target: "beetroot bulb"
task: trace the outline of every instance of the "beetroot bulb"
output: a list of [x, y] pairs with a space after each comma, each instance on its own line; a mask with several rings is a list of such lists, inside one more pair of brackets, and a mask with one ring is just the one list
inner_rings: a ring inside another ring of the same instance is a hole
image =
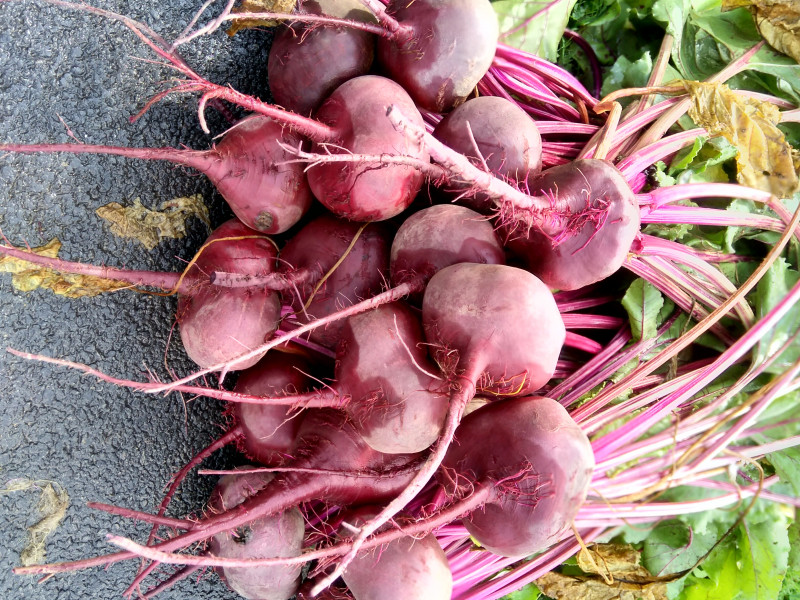
[[424, 451], [436, 440], [442, 427], [449, 403], [444, 382], [438, 378], [436, 367], [427, 356], [421, 324], [416, 313], [403, 302], [394, 302], [347, 319], [341, 333], [341, 340], [337, 349], [336, 380], [336, 392], [351, 398], [344, 407], [365, 442], [378, 451], [388, 453], [408, 453]]
[[[231, 361], [249, 349], [260, 346], [269, 339], [278, 328], [281, 306], [279, 294], [265, 285], [242, 288], [223, 287], [210, 283], [209, 274], [218, 271], [259, 276], [274, 272], [277, 255], [274, 243], [233, 218], [214, 230], [184, 273], [183, 284], [178, 295], [177, 318], [182, 342], [189, 357], [202, 368]], [[233, 369], [243, 369], [254, 365], [261, 356], [234, 364]]]
[[[249, 349], [259, 347], [272, 337], [279, 325], [281, 310], [280, 296], [274, 289], [286, 285], [285, 276], [275, 272], [277, 253], [275, 245], [269, 238], [247, 227], [235, 218], [215, 229], [182, 273], [139, 271], [101, 267], [47, 257], [0, 244], [0, 255], [8, 255], [64, 273], [84, 275], [141, 286], [159, 288], [178, 295], [176, 318], [183, 346], [189, 358], [202, 368], [231, 363]], [[261, 283], [257, 285], [234, 287], [213, 284], [211, 274], [224, 271], [233, 279], [257, 278]], [[256, 363], [264, 353], [229, 366], [231, 370], [244, 369]]]
[[[209, 542], [208, 553], [213, 556], [238, 558], [293, 557], [300, 555], [303, 548], [305, 529], [304, 517], [298, 508], [293, 507], [278, 514], [261, 517], [237, 528], [215, 534]], [[299, 585], [301, 570], [300, 565], [278, 565], [246, 568], [220, 567], [217, 571], [230, 588], [242, 597], [255, 600], [287, 600], [295, 594]], [[263, 473], [247, 473], [239, 475], [233, 474], [223, 476], [212, 492], [208, 505], [209, 510], [216, 515], [240, 504], [257, 493], [267, 485], [274, 476]]]
[[268, 234], [282, 233], [297, 223], [310, 207], [312, 198], [302, 165], [290, 162], [292, 156], [280, 145], [297, 146], [301, 140], [299, 136], [286, 130], [279, 122], [260, 115], [251, 115], [241, 120], [224, 134], [220, 141], [205, 151], [170, 148], [133, 148], [82, 144], [0, 145], [0, 152], [56, 152], [106, 154], [149, 160], [163, 160], [194, 168], [208, 177], [239, 219], [250, 228]]
[[391, 247], [390, 260], [391, 281], [395, 286], [410, 279], [421, 279], [425, 284], [437, 271], [457, 263], [500, 264], [505, 263], [505, 254], [490, 221], [475, 211], [465, 207], [451, 204], [441, 204], [422, 209], [409, 216], [398, 229]]
[[[374, 75], [366, 75], [349, 80], [340, 86], [325, 100], [317, 111], [316, 118], [336, 131], [336, 139], [315, 142], [314, 150], [322, 153], [329, 152], [342, 153], [331, 142], [355, 154], [400, 154], [410, 156], [423, 162], [429, 161], [427, 151], [394, 129], [385, 117], [386, 106], [395, 103], [419, 126], [423, 125], [422, 117], [406, 91], [394, 81]], [[373, 165], [355, 163], [320, 163], [307, 171], [308, 182], [315, 197], [336, 215], [359, 222], [384, 220], [400, 214], [409, 206], [422, 186], [424, 175], [414, 168], [402, 165], [388, 165], [376, 170]]]
[[[295, 274], [308, 273], [296, 287], [287, 287], [283, 292], [284, 303], [295, 311], [294, 319], [301, 323], [330, 315], [341, 309], [379, 292], [388, 276], [391, 230], [381, 224], [370, 224], [366, 226], [329, 215], [323, 215], [308, 223], [290, 239], [280, 252], [281, 269], [290, 280], [296, 278]], [[338, 321], [311, 332], [309, 339], [328, 348], [335, 349], [343, 321]]]
[[[300, 427], [301, 417], [291, 414], [291, 406], [260, 404], [242, 402], [230, 402], [227, 409], [233, 421], [233, 426], [241, 429], [241, 434], [237, 439], [238, 449], [251, 460], [264, 465], [276, 465], [284, 463], [289, 457]], [[310, 375], [312, 368], [309, 362], [300, 355], [274, 351], [268, 353], [255, 365], [240, 373], [233, 392], [255, 396], [288, 396], [310, 390], [314, 381]]]
[[[445, 553], [434, 535], [430, 533], [420, 537], [404, 537], [391, 542], [382, 547], [363, 551], [348, 567], [342, 577], [355, 600], [450, 600], [453, 586], [453, 578]], [[366, 506], [344, 515], [344, 520], [352, 526], [358, 526], [376, 514], [380, 508]], [[342, 528], [343, 533], [349, 533], [348, 529]]]
[[[481, 96], [468, 100], [446, 115], [435, 128], [432, 135], [452, 149], [466, 156], [475, 165], [481, 168], [487, 168], [490, 172], [522, 189], [526, 188], [527, 180], [538, 174], [542, 167], [542, 139], [533, 119], [515, 103], [502, 97]], [[459, 202], [483, 214], [492, 213], [495, 203], [483, 193], [470, 194], [468, 185], [462, 187], [451, 185], [447, 188]]]
[[[337, 347], [334, 382], [322, 389], [288, 397], [294, 406], [311, 408], [334, 407], [344, 411], [350, 424], [364, 442], [377, 452], [389, 454], [409, 454], [423, 451], [437, 439], [448, 409], [449, 396], [446, 384], [438, 375], [436, 366], [427, 356], [421, 324], [417, 312], [401, 301], [396, 301], [347, 318], [340, 332], [340, 341]], [[285, 405], [287, 398], [281, 395], [262, 398], [262, 402]]]
[[419, 106], [429, 111], [444, 113], [461, 103], [469, 96], [488, 70], [494, 58], [499, 32], [496, 14], [488, 0], [392, 0], [383, 12], [380, 2], [369, 2], [379, 20], [386, 26], [393, 29], [392, 34], [378, 38], [378, 60], [389, 76], [403, 86]]
[[[583, 159], [548, 169], [531, 182], [531, 191], [551, 199], [555, 215], [540, 226], [528, 229], [528, 223], [511, 220], [504, 223], [500, 233], [506, 235], [508, 248], [525, 262], [527, 268], [554, 289], [573, 290], [606, 278], [618, 270], [630, 251], [633, 242], [640, 229], [640, 211], [634, 194], [618, 170], [609, 162], [596, 159]], [[575, 222], [573, 216], [582, 214]]]
[[[270, 91], [277, 104], [299, 114], [310, 115], [341, 84], [354, 77], [367, 74], [372, 66], [375, 46], [375, 37], [372, 33], [340, 25], [294, 24], [280, 28], [271, 44], [267, 69]], [[301, 2], [299, 8], [302, 12], [370, 22], [374, 20], [369, 12], [356, 0], [348, 2]]]
[[490, 499], [478, 510], [474, 510], [461, 521], [472, 536], [486, 549], [502, 556], [521, 557], [542, 551], [560, 540], [570, 527], [587, 494], [594, 467], [594, 456], [588, 438], [559, 403], [549, 398], [529, 396], [495, 401], [478, 409], [463, 419], [456, 433], [457, 443], [450, 447], [442, 463], [440, 478], [451, 495], [458, 496], [471, 486], [491, 488]]

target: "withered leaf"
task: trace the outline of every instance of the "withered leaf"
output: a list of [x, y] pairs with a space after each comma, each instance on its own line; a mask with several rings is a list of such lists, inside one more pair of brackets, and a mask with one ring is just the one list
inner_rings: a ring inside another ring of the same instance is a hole
[[577, 564], [587, 576], [570, 576], [554, 572], [549, 573], [537, 580], [536, 584], [544, 594], [558, 600], [666, 600], [666, 582], [651, 575], [640, 563], [640, 553], [629, 545], [613, 544], [594, 544], [581, 550], [577, 556]]
[[641, 581], [651, 577], [650, 573], [640, 564], [640, 552], [629, 545], [617, 544], [594, 544], [581, 550], [576, 557], [579, 568], [587, 574], [598, 574], [608, 581], [616, 577], [628, 580]]
[[798, 160], [792, 148], [776, 125], [780, 120], [780, 114], [775, 105], [749, 98], [737, 93], [724, 84], [704, 83], [693, 81], [682, 81], [692, 100], [689, 116], [698, 124], [708, 130], [710, 134], [723, 136], [737, 148], [737, 179], [741, 184], [767, 191], [781, 198], [788, 198], [800, 187], [798, 179]]
[[[288, 13], [292, 12], [296, 4], [296, 0], [243, 0], [242, 3], [233, 9], [232, 13], [254, 13], [261, 12]], [[227, 31], [229, 36], [234, 36], [239, 30], [261, 27], [271, 27], [278, 24], [276, 20], [260, 19], [241, 19], [233, 22]]]
[[611, 585], [605, 583], [602, 579], [567, 576], [559, 573], [551, 572], [536, 580], [536, 585], [543, 594], [557, 600], [667, 600], [666, 583], [661, 582], [643, 583], [631, 583], [617, 580]]
[[[70, 298], [74, 298], [95, 296], [105, 292], [131, 287], [126, 283], [85, 275], [63, 274], [50, 268], [38, 266], [21, 259], [8, 256], [0, 256], [0, 272], [12, 273], [12, 286], [19, 291], [28, 292], [41, 288], [50, 290], [56, 294]], [[60, 241], [55, 238], [43, 246], [31, 249], [35, 253], [52, 258], [56, 258], [61, 247]]]
[[69, 503], [69, 496], [59, 483], [48, 481], [36, 481], [28, 479], [18, 479], [8, 483], [5, 489], [0, 489], [0, 494], [5, 494], [38, 488], [41, 492], [37, 508], [40, 518], [37, 522], [27, 528], [28, 534], [28, 542], [20, 554], [20, 562], [24, 567], [45, 562], [45, 543], [47, 538], [59, 525], [65, 516]]
[[155, 212], [144, 206], [138, 198], [134, 200], [132, 205], [126, 206], [113, 202], [98, 208], [96, 214], [111, 224], [111, 232], [121, 237], [132, 238], [143, 244], [148, 250], [152, 250], [163, 238], [183, 238], [186, 233], [186, 220], [194, 215], [210, 227], [208, 210], [199, 194], [193, 196], [177, 198], [162, 203]]
[[795, 0], [722, 0], [722, 10], [729, 10], [742, 7], [748, 8], [753, 15], [757, 28], [764, 39], [775, 49], [789, 56], [800, 63], [800, 4]]

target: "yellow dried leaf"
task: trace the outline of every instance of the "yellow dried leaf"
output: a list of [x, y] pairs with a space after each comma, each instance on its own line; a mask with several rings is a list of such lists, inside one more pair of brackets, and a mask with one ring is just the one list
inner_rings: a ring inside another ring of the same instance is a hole
[[616, 580], [611, 585], [598, 578], [569, 576], [558, 573], [551, 572], [536, 580], [535, 582], [540, 591], [545, 595], [556, 600], [667, 600], [666, 583], [661, 582], [637, 583]]
[[578, 567], [588, 575], [582, 576], [570, 576], [554, 572], [549, 573], [536, 581], [536, 585], [546, 595], [557, 600], [666, 600], [666, 583], [663, 579], [652, 576], [640, 563], [640, 553], [630, 545], [612, 544], [594, 544], [582, 549], [577, 556]]
[[37, 488], [41, 490], [41, 494], [37, 508], [40, 516], [39, 520], [28, 528], [28, 542], [20, 554], [20, 561], [23, 566], [45, 563], [45, 542], [47, 538], [59, 525], [65, 516], [69, 503], [69, 496], [59, 483], [48, 481], [37, 481], [26, 479], [20, 479], [10, 482], [5, 489], [0, 490], [0, 494], [12, 493]]
[[131, 206], [123, 206], [114, 201], [97, 209], [96, 214], [111, 224], [111, 231], [117, 236], [136, 239], [150, 251], [164, 238], [183, 238], [186, 233], [185, 221], [190, 217], [197, 217], [210, 227], [208, 212], [201, 195], [177, 198], [161, 204], [156, 212], [142, 205], [140, 199], [136, 198]]
[[630, 581], [639, 581], [646, 580], [651, 577], [650, 573], [640, 565], [640, 553], [630, 545], [614, 544], [595, 544], [582, 549], [577, 556], [577, 562], [580, 569], [586, 573], [601, 575], [605, 581], [612, 581], [615, 577]]
[[759, 32], [770, 45], [777, 50], [791, 57], [800, 64], [800, 4], [795, 0], [723, 0], [721, 9], [726, 10], [742, 7], [748, 8], [753, 15]]
[[737, 179], [741, 184], [767, 191], [781, 198], [790, 197], [800, 186], [797, 170], [797, 160], [792, 148], [776, 125], [780, 120], [779, 110], [773, 105], [740, 95], [723, 84], [704, 83], [692, 81], [682, 81], [683, 85], [693, 100], [688, 114], [697, 124], [708, 130], [710, 134], [723, 136], [737, 148]]
[[[49, 289], [58, 295], [72, 298], [95, 296], [105, 292], [131, 287], [126, 283], [85, 275], [63, 274], [49, 268], [35, 265], [24, 260], [8, 256], [0, 256], [0, 272], [12, 273], [12, 286], [19, 291], [28, 292], [41, 288]], [[31, 249], [34, 253], [51, 258], [56, 258], [61, 246], [60, 241], [55, 238], [43, 246]]]
[[[289, 13], [293, 11], [296, 4], [296, 0], [244, 0], [241, 4], [232, 10], [233, 13], [253, 13], [260, 12]], [[277, 21], [264, 19], [241, 19], [233, 22], [227, 31], [229, 36], [234, 36], [239, 30], [261, 27], [271, 27], [279, 24]]]

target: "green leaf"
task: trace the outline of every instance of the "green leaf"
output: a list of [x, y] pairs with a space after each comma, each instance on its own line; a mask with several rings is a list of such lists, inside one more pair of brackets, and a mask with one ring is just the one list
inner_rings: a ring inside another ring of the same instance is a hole
[[505, 596], [500, 600], [536, 600], [541, 597], [541, 593], [537, 587], [533, 584], [529, 584], [521, 589]]
[[678, 68], [682, 73], [684, 70], [678, 50], [681, 46], [683, 36], [684, 24], [687, 20], [690, 8], [690, 0], [657, 0], [653, 6], [652, 13], [654, 18], [659, 21], [666, 27], [666, 31], [673, 36], [674, 42], [672, 55]]
[[527, 51], [552, 61], [556, 60], [559, 43], [563, 35], [572, 9], [577, 0], [552, 0], [548, 2], [537, 0], [501, 0], [492, 4], [498, 17], [501, 34], [501, 41], [507, 44]]
[[800, 597], [800, 523], [796, 519], [790, 527], [788, 532], [790, 545], [790, 549], [786, 574], [784, 578], [778, 600], [794, 600]]
[[[800, 279], [800, 273], [791, 269], [785, 259], [779, 258], [770, 268], [757, 286], [755, 299], [756, 305], [756, 315], [761, 319], [776, 306], [787, 295], [790, 290]], [[775, 352], [800, 328], [800, 306], [795, 305], [789, 311], [776, 325], [760, 339], [756, 346], [754, 361], [759, 362]], [[789, 365], [800, 359], [800, 339], [791, 344], [767, 370], [773, 373], [783, 373]]]
[[787, 570], [789, 550], [788, 525], [786, 517], [782, 518], [773, 510], [774, 518], [766, 519], [754, 524], [746, 519], [738, 529], [741, 575], [737, 578], [742, 598], [748, 600], [772, 600], [776, 598], [781, 588], [783, 578]]
[[741, 577], [737, 563], [737, 554], [735, 548], [726, 547], [721, 556], [721, 561], [712, 568], [705, 578], [690, 576], [690, 581], [687, 581], [680, 597], [683, 600], [743, 600], [740, 595], [739, 588]]
[[642, 558], [643, 564], [651, 573], [661, 575], [678, 573], [694, 566], [699, 558], [705, 554], [719, 538], [716, 531], [712, 533], [707, 532], [701, 533], [692, 531], [688, 524], [678, 519], [671, 519], [658, 523], [651, 533], [644, 542], [642, 550]]
[[[773, 466], [781, 481], [789, 484], [796, 495], [800, 496], [800, 448], [792, 447], [781, 451], [768, 454], [766, 457]], [[763, 438], [764, 443], [770, 440], [767, 438]]]
[[643, 55], [638, 59], [633, 62], [624, 56], [620, 56], [608, 72], [604, 79], [601, 91], [601, 96], [605, 96], [616, 90], [629, 87], [642, 87], [646, 86], [653, 67], [652, 59], [649, 52], [645, 51]]
[[632, 283], [621, 301], [630, 318], [632, 336], [635, 341], [654, 337], [657, 331], [659, 313], [664, 304], [664, 299], [660, 292], [651, 284], [640, 278]]

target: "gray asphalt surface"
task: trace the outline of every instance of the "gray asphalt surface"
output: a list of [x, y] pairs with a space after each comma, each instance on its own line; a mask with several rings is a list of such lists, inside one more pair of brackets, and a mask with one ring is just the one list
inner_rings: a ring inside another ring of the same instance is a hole
[[[184, 406], [180, 396], [154, 397], [130, 392], [62, 368], [19, 359], [2, 351], [7, 347], [83, 362], [120, 377], [144, 379], [148, 368], [167, 379], [166, 364], [180, 375], [192, 371], [178, 340], [169, 341], [176, 299], [122, 292], [78, 300], [62, 298], [42, 289], [25, 294], [12, 288], [10, 275], [0, 273], [0, 487], [17, 478], [58, 481], [72, 499], [66, 518], [47, 541], [47, 561], [74, 560], [113, 550], [103, 539], [110, 531], [144, 540], [150, 527], [87, 509], [86, 501], [98, 501], [151, 511], [157, 505], [169, 475], [222, 431], [219, 405], [204, 400]], [[51, 143], [71, 141], [60, 118], [85, 143], [145, 146], [180, 145], [205, 149], [211, 141], [197, 126], [194, 97], [175, 97], [160, 104], [134, 125], [127, 121], [171, 72], [135, 58], [153, 58], [148, 49], [123, 26], [97, 16], [32, 2], [0, 2], [0, 142]], [[210, 207], [214, 226], [230, 216], [223, 202], [203, 177], [166, 164], [97, 156], [0, 156], [0, 230], [12, 243], [38, 246], [57, 236], [63, 243], [62, 258], [142, 269], [180, 270], [208, 234], [204, 224], [192, 219], [190, 238], [165, 242], [150, 252], [136, 242], [115, 237], [93, 211], [108, 202], [129, 203], [137, 197], [150, 208], [178, 196], [201, 193]], [[9, 600], [119, 598], [138, 567], [133, 562], [57, 576], [39, 585], [34, 577], [19, 577], [10, 573], [26, 543], [26, 527], [37, 521], [37, 492], [0, 493], [0, 599]], [[211, 80], [266, 97], [266, 57], [270, 35], [251, 31], [229, 39], [223, 32], [195, 41], [182, 51], [188, 63]], [[174, 39], [201, 4], [195, 0], [98, 2], [94, 4], [148, 23], [167, 39]], [[201, 600], [236, 597], [212, 574], [183, 581], [161, 598]], [[173, 503], [173, 516], [201, 509], [214, 481], [192, 477]], [[232, 453], [222, 454], [209, 463], [219, 467], [231, 461]], [[211, 118], [217, 134], [225, 127], [220, 118]]]

